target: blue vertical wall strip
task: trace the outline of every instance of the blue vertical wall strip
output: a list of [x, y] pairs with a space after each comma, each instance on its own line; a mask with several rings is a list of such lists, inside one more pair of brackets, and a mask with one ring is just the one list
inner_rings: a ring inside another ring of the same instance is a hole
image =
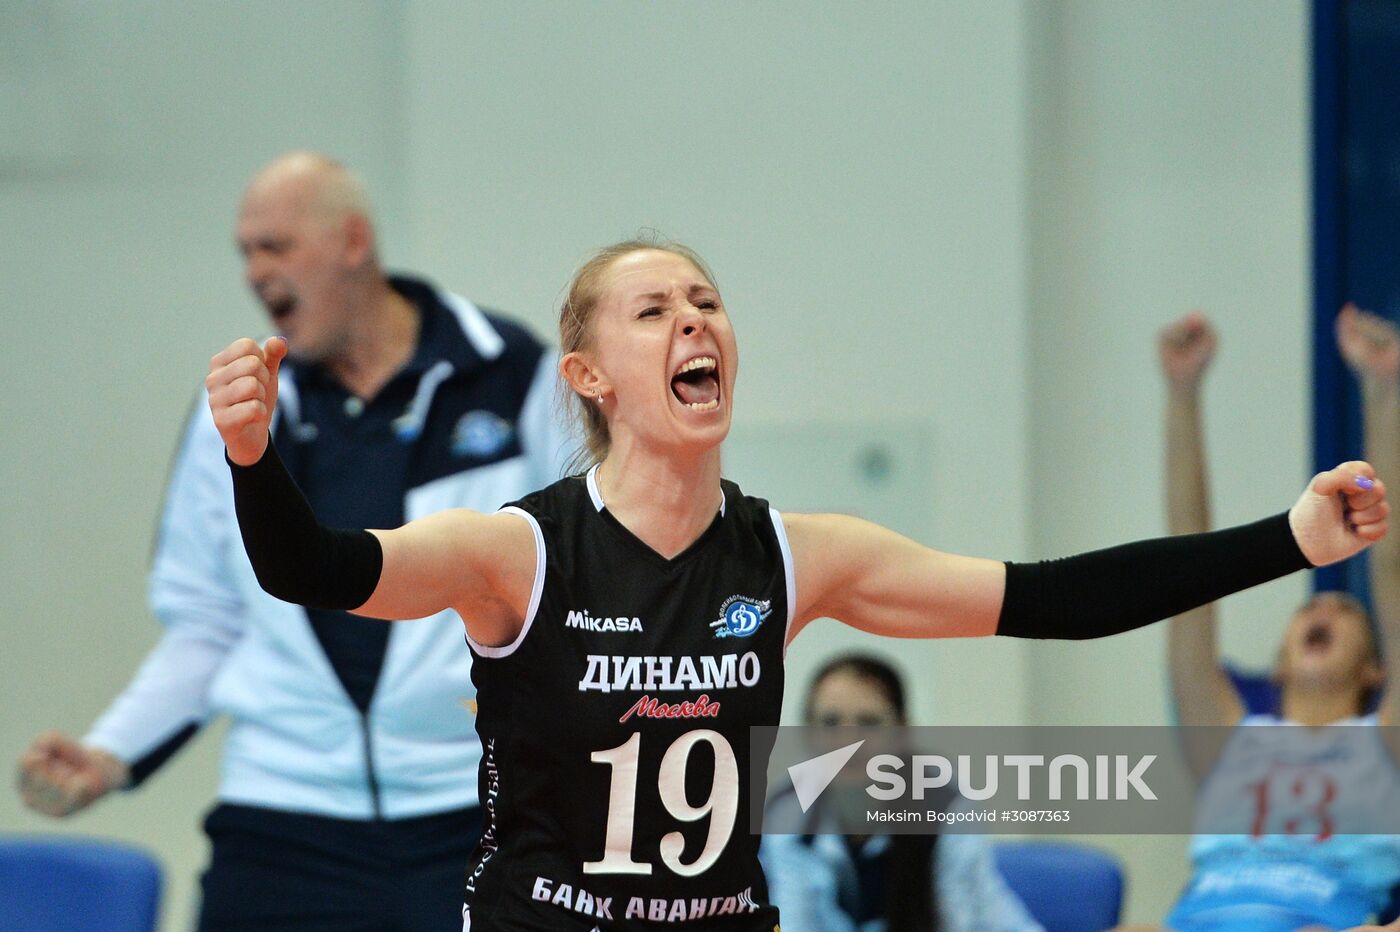
[[[1362, 454], [1362, 430], [1358, 387], [1336, 352], [1332, 321], [1345, 300], [1400, 322], [1400, 102], [1400, 0], [1314, 0], [1312, 7], [1313, 197], [1313, 436], [1315, 464], [1319, 469]], [[1345, 588], [1368, 600], [1365, 558], [1316, 573], [1315, 584], [1321, 588]], [[1400, 477], [1385, 477], [1395, 484]]]
[[[1341, 304], [1344, 236], [1341, 162], [1343, 108], [1343, 19], [1346, 0], [1314, 0], [1312, 8], [1312, 114], [1313, 299], [1312, 360], [1313, 369], [1312, 418], [1314, 467], [1316, 471], [1336, 464], [1344, 456], [1350, 418], [1345, 377], [1336, 354], [1332, 329], [1334, 317]], [[1314, 572], [1314, 586], [1321, 589], [1348, 588], [1344, 567], [1328, 567]]]

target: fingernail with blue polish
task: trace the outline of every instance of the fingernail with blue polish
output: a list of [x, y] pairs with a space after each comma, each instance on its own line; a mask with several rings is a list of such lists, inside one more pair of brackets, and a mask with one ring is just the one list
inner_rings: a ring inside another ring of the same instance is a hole
[[1357, 476], [1355, 479], [1356, 486], [1364, 490], [1371, 490], [1374, 486], [1374, 481], [1364, 476]]

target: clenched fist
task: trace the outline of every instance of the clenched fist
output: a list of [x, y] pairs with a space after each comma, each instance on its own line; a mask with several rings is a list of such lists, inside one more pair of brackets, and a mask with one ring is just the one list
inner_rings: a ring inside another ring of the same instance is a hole
[[1323, 566], [1348, 558], [1386, 535], [1389, 509], [1383, 483], [1375, 477], [1374, 469], [1367, 462], [1351, 461], [1315, 476], [1288, 514], [1289, 523], [1301, 551], [1313, 566]]
[[1400, 376], [1400, 329], [1390, 319], [1359, 309], [1356, 305], [1348, 303], [1339, 313], [1335, 326], [1338, 349], [1344, 360], [1357, 376], [1393, 384]]
[[1159, 359], [1164, 373], [1171, 384], [1182, 388], [1193, 389], [1197, 387], [1210, 363], [1217, 345], [1217, 336], [1209, 320], [1199, 311], [1195, 311], [1163, 328], [1158, 334], [1158, 347]]
[[276, 405], [279, 365], [288, 352], [286, 338], [272, 337], [261, 347], [251, 339], [241, 338], [210, 359], [210, 373], [205, 381], [211, 413], [216, 427], [225, 443], [229, 459], [237, 465], [250, 466], [261, 458], [269, 441], [271, 419]]
[[129, 770], [126, 764], [105, 751], [87, 746], [59, 732], [47, 732], [37, 738], [21, 758], [19, 765], [19, 787], [24, 803], [32, 809], [53, 816], [66, 816], [82, 809], [111, 791], [126, 786], [129, 781]]

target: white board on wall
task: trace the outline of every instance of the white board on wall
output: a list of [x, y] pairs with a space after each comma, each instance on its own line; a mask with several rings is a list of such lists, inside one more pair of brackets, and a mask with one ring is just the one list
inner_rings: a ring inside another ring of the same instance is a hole
[[[762, 497], [783, 512], [837, 512], [861, 516], [924, 543], [936, 540], [933, 505], [933, 436], [929, 424], [912, 421], [889, 421], [877, 423], [779, 422], [735, 424], [723, 449], [724, 474], [748, 494]], [[817, 621], [793, 644], [786, 661], [787, 684], [783, 723], [799, 723], [804, 692], [815, 669], [836, 653], [854, 650], [879, 655], [903, 671], [913, 690], [937, 668], [937, 647], [931, 642], [896, 641], [874, 637], [826, 619]]]
[[785, 422], [735, 423], [723, 449], [724, 476], [738, 483], [746, 493], [766, 498], [780, 511], [849, 513], [863, 517], [925, 543], [934, 539], [932, 474], [933, 442], [930, 425], [915, 421], [893, 421], [878, 423]]

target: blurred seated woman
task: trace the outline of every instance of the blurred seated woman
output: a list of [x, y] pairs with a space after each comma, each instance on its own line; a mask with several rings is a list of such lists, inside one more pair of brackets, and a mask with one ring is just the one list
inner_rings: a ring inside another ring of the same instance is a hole
[[[790, 792], [769, 801], [769, 813], [780, 808], [779, 824], [793, 824], [800, 819], [811, 828], [806, 835], [766, 835], [760, 850], [772, 902], [779, 907], [785, 931], [796, 932], [1018, 932], [1041, 929], [997, 871], [990, 845], [984, 837], [970, 834], [867, 835], [861, 807], [868, 801], [863, 792], [844, 792], [840, 776], [810, 811], [799, 817], [797, 800]], [[906, 724], [905, 692], [900, 676], [889, 664], [865, 655], [843, 655], [827, 663], [814, 677], [805, 701], [805, 725], [816, 726], [894, 727]], [[956, 805], [958, 799], [950, 794], [941, 804]]]

